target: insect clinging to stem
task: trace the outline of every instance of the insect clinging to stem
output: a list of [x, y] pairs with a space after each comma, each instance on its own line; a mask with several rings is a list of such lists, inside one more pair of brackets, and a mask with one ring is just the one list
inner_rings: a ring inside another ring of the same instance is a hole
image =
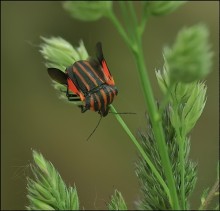
[[108, 67], [102, 51], [102, 45], [100, 41], [96, 45], [96, 54], [97, 58], [90, 58], [87, 60], [81, 60], [77, 61], [70, 66], [66, 68], [65, 72], [62, 71], [56, 68], [48, 68], [48, 73], [51, 78], [62, 85], [66, 86], [66, 95], [69, 101], [80, 101], [84, 104], [79, 106], [82, 113], [87, 112], [85, 111], [90, 110], [100, 113], [100, 118], [96, 127], [87, 139], [88, 140], [95, 131], [100, 123], [102, 118], [108, 115], [108, 113], [119, 114], [135, 114], [133, 113], [119, 113], [109, 112], [109, 105], [113, 102], [114, 98], [118, 93], [114, 80]]
[[[109, 112], [109, 105], [113, 102], [114, 98], [118, 93], [114, 80], [110, 72], [105, 59], [103, 55], [101, 41], [96, 44], [97, 55], [97, 59], [91, 58], [87, 60], [83, 60], [77, 61], [72, 65], [66, 68], [65, 73], [57, 68], [48, 68], [48, 73], [52, 79], [61, 84], [67, 86], [66, 95], [69, 101], [82, 101], [84, 105], [78, 106], [81, 108], [81, 112], [83, 113], [88, 110], [91, 110], [99, 113], [103, 117], [107, 116]], [[73, 94], [69, 94], [71, 90]]]

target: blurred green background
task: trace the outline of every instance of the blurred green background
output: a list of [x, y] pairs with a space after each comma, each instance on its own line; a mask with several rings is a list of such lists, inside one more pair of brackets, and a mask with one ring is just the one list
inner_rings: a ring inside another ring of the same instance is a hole
[[[145, 122], [144, 116], [146, 109], [133, 56], [112, 24], [106, 18], [93, 22], [82, 22], [72, 19], [62, 7], [62, 2], [12, 2], [1, 1], [1, 111], [1, 136], [2, 140], [1, 147], [1, 209], [23, 209], [27, 205], [26, 192], [26, 177], [30, 172], [27, 166], [32, 161], [32, 154], [31, 149], [39, 150], [58, 170], [66, 183], [71, 185], [75, 183], [77, 187], [81, 205], [87, 209], [105, 209], [105, 202], [108, 201], [115, 188], [121, 191], [130, 209], [134, 208], [133, 202], [139, 197], [138, 181], [134, 172], [135, 168], [134, 163], [137, 156], [137, 151], [112, 114], [103, 119], [99, 127], [88, 143], [86, 139], [96, 125], [99, 117], [95, 112], [88, 112], [81, 114], [79, 109], [58, 99], [57, 94], [51, 85], [51, 81], [47, 74], [43, 59], [37, 46], [41, 43], [40, 36], [61, 36], [77, 47], [80, 39], [83, 40], [90, 55], [95, 55], [94, 48], [97, 41], [102, 41], [105, 56], [120, 93], [113, 103], [119, 112], [137, 112], [137, 115], [128, 115], [122, 116], [135, 135], [138, 128], [145, 128]], [[189, 2], [170, 15], [149, 19], [143, 42], [146, 61], [155, 94], [158, 100], [161, 96], [156, 80], [154, 71], [161, 68], [163, 64], [162, 49], [165, 44], [171, 44], [174, 40], [177, 33], [183, 26], [189, 26], [201, 22], [205, 23], [210, 31], [210, 41], [215, 52], [214, 65], [211, 73], [206, 80], [208, 87], [207, 93], [208, 97], [206, 106], [203, 113], [191, 135], [191, 150], [190, 157], [198, 163], [198, 181], [194, 192], [190, 199], [192, 208], [196, 209], [200, 202], [200, 196], [204, 188], [212, 186], [216, 178], [216, 169], [218, 157], [219, 99], [218, 87], [219, 79], [219, 52], [219, 25], [218, 21], [219, 11], [219, 3], [210, 1], [204, 2]], [[119, 14], [118, 3], [114, 1], [114, 8]], [[141, 6], [140, 2], [136, 2], [138, 11]]]

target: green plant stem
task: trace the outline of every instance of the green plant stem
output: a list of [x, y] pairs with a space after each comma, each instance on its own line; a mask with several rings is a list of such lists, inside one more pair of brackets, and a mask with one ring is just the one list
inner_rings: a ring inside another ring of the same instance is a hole
[[[181, 197], [182, 209], [185, 209], [185, 156], [184, 158], [185, 153], [185, 149], [184, 145], [186, 140], [185, 141], [186, 134], [184, 130], [181, 130], [181, 120], [179, 114], [177, 117], [178, 121], [178, 125], [175, 128], [176, 133], [177, 137], [177, 139], [179, 147], [179, 156], [178, 156], [180, 160], [180, 164], [181, 184], [180, 189]], [[173, 106], [174, 111], [175, 109], [175, 114], [178, 114], [178, 102], [175, 100], [174, 99]], [[175, 85], [174, 84], [170, 86], [172, 87], [171, 88]]]
[[181, 174], [181, 194], [182, 208], [183, 210], [187, 209], [185, 207], [185, 164], [184, 151], [184, 147], [185, 139], [181, 139], [180, 141], [181, 143], [179, 144], [180, 148], [180, 158]]
[[127, 134], [135, 145], [140, 153], [143, 157], [151, 169], [154, 174], [155, 175], [162, 186], [167, 194], [170, 201], [171, 203], [171, 199], [170, 192], [167, 186], [162, 177], [161, 177], [159, 173], [149, 158], [145, 153], [143, 149], [139, 143], [131, 132], [130, 130], [119, 114], [117, 114], [117, 111], [112, 104], [111, 106], [110, 104], [110, 108], [111, 112], [115, 113], [115, 116], [118, 121]]
[[[131, 1], [128, 1], [127, 3], [130, 11], [131, 21], [133, 25], [132, 29], [131, 29], [133, 33], [136, 40], [139, 38], [137, 38], [139, 31], [138, 33], [138, 29], [137, 25], [138, 27], [138, 22], [134, 8], [134, 7]], [[135, 29], [135, 33], [133, 32]]]
[[[181, 197], [181, 205], [183, 210], [185, 210], [185, 163], [184, 152], [185, 148], [184, 147], [185, 139], [182, 137], [186, 137], [186, 135], [181, 135], [179, 130], [177, 129], [176, 131], [178, 143], [179, 145], [179, 157], [180, 161], [181, 183], [180, 189]], [[162, 116], [164, 110], [168, 103], [169, 102], [173, 87], [177, 84], [173, 83], [167, 88], [167, 91], [161, 104], [159, 110], [160, 116]], [[176, 104], [174, 109], [177, 109], [177, 104]], [[178, 113], [177, 111], [174, 113]], [[179, 121], [180, 123], [180, 120]]]
[[126, 17], [128, 17], [128, 11], [126, 7], [126, 2], [124, 1], [119, 1], [120, 8], [122, 13], [122, 15], [126, 29], [128, 33], [128, 37], [130, 37], [131, 42], [134, 42], [134, 35], [132, 31], [132, 29], [133, 28], [129, 27], [130, 23], [130, 20]]
[[217, 191], [218, 193], [219, 187], [219, 179], [217, 179], [211, 190], [210, 190], [208, 195], [205, 200], [200, 206], [199, 210], [206, 210], [208, 206], [214, 197], [216, 193]]
[[168, 185], [172, 199], [172, 203], [171, 205], [175, 210], [179, 210], [180, 209], [177, 194], [176, 188], [172, 171], [170, 160], [168, 154], [167, 146], [165, 141], [164, 132], [162, 127], [161, 118], [157, 109], [153, 95], [153, 94], [149, 78], [146, 69], [144, 61], [143, 52], [142, 48], [141, 41], [139, 41], [137, 51], [135, 54], [136, 61], [144, 93], [145, 99], [147, 106], [149, 115], [151, 120], [154, 133], [157, 143], [162, 163], [168, 184]]
[[148, 5], [146, 2], [143, 8], [141, 22], [139, 25], [139, 28], [138, 28], [140, 36], [142, 36], [144, 32], [147, 21], [149, 16], [149, 12], [146, 8]]
[[[183, 210], [185, 210], [185, 171], [185, 166], [184, 149], [185, 151], [184, 145], [185, 141], [184, 137], [186, 137], [186, 134], [184, 134], [184, 131], [180, 131], [178, 127], [176, 129], [176, 133], [179, 146], [179, 157], [180, 161], [181, 183], [180, 189], [181, 197], [181, 205]], [[171, 83], [170, 86], [167, 87], [167, 90], [161, 104], [160, 105], [159, 112], [161, 116], [170, 99], [172, 93], [172, 89], [178, 84], [175, 83]], [[175, 112], [177, 115], [178, 111], [178, 102], [174, 101], [174, 106]], [[178, 116], [179, 122], [180, 125], [181, 123], [181, 121], [179, 117]]]
[[113, 12], [108, 12], [110, 13], [106, 14], [107, 16], [112, 22], [118, 31], [119, 33], [122, 37], [128, 46], [132, 48], [130, 49], [133, 49], [133, 46], [131, 42], [126, 33], [121, 24], [118, 20]]
[[163, 99], [160, 104], [159, 109], [160, 116], [162, 116], [164, 110], [167, 106], [170, 100], [171, 94], [172, 94], [172, 90], [174, 86], [174, 84], [170, 84], [170, 86], [168, 86], [165, 94]]
[[185, 164], [184, 151], [184, 147], [185, 139], [181, 137], [185, 137], [180, 135], [180, 131], [176, 130], [177, 137], [179, 144], [179, 153], [181, 172], [181, 184], [180, 189], [181, 195], [182, 209], [185, 210]]
[[[157, 108], [155, 102], [150, 82], [147, 71], [145, 65], [142, 46], [141, 37], [142, 33], [137, 29], [138, 25], [133, 27], [132, 30], [135, 38], [135, 42], [131, 43], [127, 36], [125, 36], [124, 31], [121, 26], [113, 12], [109, 17], [119, 32], [125, 40], [125, 41], [131, 49], [134, 54], [137, 65], [140, 78], [148, 111], [152, 124], [153, 129], [155, 137], [158, 147], [161, 158], [162, 163], [168, 184], [168, 186], [172, 200], [170, 201], [172, 209], [178, 210], [180, 209], [179, 202], [178, 198], [175, 184], [172, 170], [167, 147], [165, 140], [163, 128], [162, 129], [161, 117]], [[143, 150], [140, 145], [135, 144], [141, 153], [144, 158], [147, 156], [142, 152]], [[134, 15], [130, 15], [134, 19]], [[136, 20], [133, 20], [134, 24]], [[129, 129], [127, 132], [129, 135]], [[131, 141], [134, 141], [133, 137]], [[118, 118], [118, 115], [115, 116]], [[131, 137], [133, 136], [128, 135]]]

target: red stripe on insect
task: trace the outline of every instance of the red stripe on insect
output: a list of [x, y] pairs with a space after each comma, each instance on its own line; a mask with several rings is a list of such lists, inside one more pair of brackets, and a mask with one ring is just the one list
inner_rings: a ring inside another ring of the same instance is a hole
[[89, 63], [88, 61], [85, 61], [84, 64], [88, 66], [86, 67], [89, 67], [91, 71], [92, 69], [92, 71], [95, 75], [98, 79], [99, 78], [104, 84], [104, 82], [99, 76], [94, 69]]
[[107, 78], [107, 84], [111, 85], [115, 85], [115, 83], [113, 77], [112, 77], [108, 68], [105, 60], [103, 60], [102, 63], [103, 70], [105, 74], [105, 75]]
[[95, 96], [91, 95], [90, 102], [90, 109], [94, 111], [95, 110], [94, 103], [94, 97]]
[[80, 79], [86, 87], [88, 91], [90, 90], [90, 86], [88, 84], [79, 72], [76, 67], [73, 67], [73, 71]]
[[98, 110], [102, 109], [101, 108], [101, 103], [99, 97], [95, 92], [94, 94], [97, 100], [98, 104]]
[[106, 110], [107, 103], [107, 99], [106, 94], [104, 91], [104, 90], [101, 89], [100, 92], [104, 101], [105, 109]]
[[98, 85], [96, 81], [88, 72], [80, 63], [77, 63], [78, 65], [89, 78], [97, 87]]
[[75, 85], [70, 78], [67, 79], [68, 87], [72, 92], [76, 94], [80, 97], [81, 101], [84, 101], [85, 98], [82, 92], [77, 89]]

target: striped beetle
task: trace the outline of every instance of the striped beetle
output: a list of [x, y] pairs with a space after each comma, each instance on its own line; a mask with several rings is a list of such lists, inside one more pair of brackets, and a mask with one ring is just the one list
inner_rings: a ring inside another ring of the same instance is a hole
[[[48, 68], [48, 73], [51, 78], [57, 82], [61, 84], [66, 85], [67, 89], [66, 91], [66, 95], [69, 101], [75, 101], [81, 100], [83, 103], [83, 105], [79, 106], [81, 108], [81, 112], [83, 113], [88, 110], [92, 110], [99, 113], [103, 117], [107, 116], [109, 109], [109, 105], [113, 102], [114, 98], [118, 93], [114, 80], [109, 70], [106, 62], [103, 55], [101, 41], [96, 44], [97, 55], [97, 59], [91, 58], [87, 60], [83, 60], [77, 61], [72, 65], [66, 68], [65, 73], [59, 69], [53, 68]], [[73, 94], [69, 94], [70, 90]]]

